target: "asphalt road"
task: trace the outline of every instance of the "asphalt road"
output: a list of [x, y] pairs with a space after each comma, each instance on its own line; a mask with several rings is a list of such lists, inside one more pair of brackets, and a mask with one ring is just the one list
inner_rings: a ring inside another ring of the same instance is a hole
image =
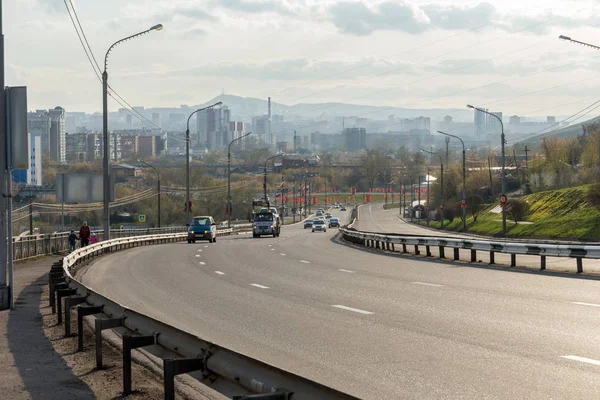
[[[371, 232], [393, 233], [442, 237], [448, 237], [503, 241], [511, 241], [511, 239], [504, 239], [498, 238], [490, 239], [481, 236], [460, 234], [455, 232], [447, 232], [429, 228], [406, 222], [398, 217], [398, 209], [384, 210], [381, 203], [364, 204], [359, 207], [359, 219], [354, 226], [356, 229]], [[576, 273], [576, 259], [561, 257], [547, 257], [547, 269], [551, 271]], [[540, 256], [518, 255], [517, 260], [517, 266], [539, 269], [540, 265]], [[583, 259], [583, 267], [585, 272], [596, 274], [600, 274], [600, 260]], [[495, 263], [501, 265], [510, 265], [510, 254], [495, 253]], [[484, 264], [489, 264], [489, 253], [477, 252], [477, 260]], [[470, 260], [470, 250], [461, 250], [461, 260]], [[431, 248], [432, 255], [438, 256], [438, 248]], [[447, 249], [447, 257], [452, 255]]]
[[136, 248], [101, 258], [82, 276], [86, 284], [128, 306], [230, 348], [366, 399], [549, 399], [598, 398], [600, 390], [600, 338], [598, 334], [600, 310], [600, 281], [485, 268], [420, 258], [378, 253], [332, 241], [336, 229], [328, 229], [326, 233], [313, 233], [296, 225], [284, 227], [281, 237], [254, 239], [249, 235], [218, 239], [217, 243], [180, 243]]

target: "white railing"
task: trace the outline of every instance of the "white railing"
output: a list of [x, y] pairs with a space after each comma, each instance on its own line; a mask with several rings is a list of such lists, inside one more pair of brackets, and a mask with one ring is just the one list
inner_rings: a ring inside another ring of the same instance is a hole
[[346, 240], [369, 247], [378, 249], [396, 251], [396, 246], [402, 246], [402, 252], [407, 253], [406, 246], [410, 245], [414, 246], [416, 254], [420, 254], [419, 247], [425, 247], [427, 256], [431, 256], [430, 247], [438, 247], [440, 258], [445, 258], [445, 248], [451, 248], [454, 252], [454, 260], [459, 260], [459, 249], [468, 249], [471, 253], [471, 262], [477, 262], [476, 251], [490, 252], [490, 264], [495, 264], [494, 253], [511, 254], [511, 266], [516, 266], [516, 255], [523, 255], [540, 256], [540, 269], [546, 269], [546, 257], [567, 257], [575, 259], [578, 273], [583, 273], [583, 259], [600, 259], [600, 246], [579, 244], [551, 244], [545, 243], [541, 244], [530, 242], [510, 242], [461, 238], [426, 236], [419, 236], [373, 233], [354, 230], [350, 228], [339, 229]]

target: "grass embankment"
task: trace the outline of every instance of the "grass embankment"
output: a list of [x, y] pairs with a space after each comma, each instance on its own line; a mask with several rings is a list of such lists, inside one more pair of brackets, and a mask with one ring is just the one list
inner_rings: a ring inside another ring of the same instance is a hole
[[[529, 204], [529, 208], [523, 220], [530, 223], [520, 223], [516, 225], [507, 213], [507, 236], [514, 237], [559, 239], [572, 240], [586, 240], [595, 241], [600, 240], [600, 209], [589, 203], [587, 197], [590, 185], [536, 193], [520, 198]], [[501, 214], [488, 212], [497, 204], [493, 204], [485, 209], [474, 224], [472, 217], [467, 217], [467, 232], [477, 234], [496, 236], [500, 235], [502, 230]], [[462, 222], [460, 218], [456, 218], [451, 222], [445, 221], [443, 230], [462, 231]], [[429, 226], [440, 229], [440, 222], [432, 221]]]

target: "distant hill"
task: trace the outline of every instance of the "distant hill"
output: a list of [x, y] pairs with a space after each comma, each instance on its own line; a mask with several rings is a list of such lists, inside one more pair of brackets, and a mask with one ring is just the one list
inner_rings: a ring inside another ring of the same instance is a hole
[[[414, 109], [339, 103], [303, 103], [292, 105], [288, 105], [276, 102], [273, 97], [271, 106], [273, 115], [296, 116], [310, 118], [322, 117], [351, 116], [366, 117], [370, 119], [386, 119], [390, 115], [403, 118], [413, 118], [419, 116], [441, 118], [447, 114], [457, 118], [468, 119], [472, 118], [472, 111], [465, 109]], [[261, 99], [249, 97], [244, 97], [227, 94], [222, 94], [205, 103], [192, 107], [201, 107], [221, 101], [231, 109], [234, 115], [242, 117], [262, 115], [267, 114], [267, 99]]]
[[576, 124], [544, 133], [524, 140], [520, 143], [536, 144], [542, 142], [543, 139], [551, 137], [567, 138], [583, 134], [583, 126], [586, 125], [600, 124], [600, 117], [596, 117], [586, 121]]

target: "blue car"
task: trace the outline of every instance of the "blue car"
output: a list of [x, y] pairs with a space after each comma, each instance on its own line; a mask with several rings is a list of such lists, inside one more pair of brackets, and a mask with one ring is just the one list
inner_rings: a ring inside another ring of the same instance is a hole
[[216, 224], [211, 216], [197, 216], [192, 219], [192, 221], [188, 229], [188, 238], [187, 236], [188, 243], [194, 243], [198, 240], [207, 240], [212, 243], [216, 242], [217, 231], [216, 230]]

